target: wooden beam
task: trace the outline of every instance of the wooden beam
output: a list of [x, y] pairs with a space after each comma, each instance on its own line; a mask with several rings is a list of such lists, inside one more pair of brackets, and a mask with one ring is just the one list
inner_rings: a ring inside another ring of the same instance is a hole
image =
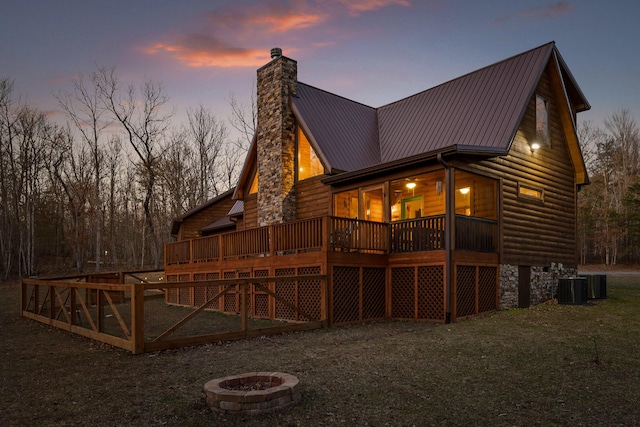
[[158, 341], [161, 340], [170, 334], [183, 325], [192, 318], [196, 315], [203, 311], [208, 305], [218, 298], [225, 294], [233, 288], [235, 287], [235, 284], [230, 284], [222, 291], [212, 297], [206, 301], [198, 308], [170, 327], [157, 337], [156, 337], [154, 341]]
[[146, 352], [184, 347], [224, 341], [231, 341], [262, 336], [275, 335], [286, 333], [316, 329], [324, 327], [324, 322], [306, 322], [281, 326], [263, 328], [244, 331], [236, 331], [205, 335], [187, 337], [158, 341], [146, 342], [144, 350]]

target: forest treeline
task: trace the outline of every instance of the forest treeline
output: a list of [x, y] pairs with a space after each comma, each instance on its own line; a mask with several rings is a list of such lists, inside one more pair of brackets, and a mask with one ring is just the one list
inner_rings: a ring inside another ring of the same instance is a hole
[[584, 186], [578, 194], [578, 230], [579, 258], [580, 264], [599, 263], [610, 265], [621, 264], [635, 264], [640, 262], [640, 131], [637, 123], [630, 110], [622, 108], [605, 119], [603, 127], [594, 126], [591, 122], [580, 123], [578, 132], [590, 180], [590, 185]]
[[[10, 277], [155, 267], [163, 265], [163, 244], [170, 240], [170, 226], [172, 219], [235, 185], [255, 126], [255, 115], [252, 108], [237, 102], [232, 95], [228, 100], [231, 116], [222, 121], [203, 105], [187, 109], [185, 123], [175, 123], [176, 114], [161, 83], [149, 79], [132, 83], [121, 81], [114, 68], [102, 67], [90, 75], [75, 77], [67, 91], [54, 94], [65, 120], [53, 120], [44, 112], [29, 106], [15, 90], [15, 80], [0, 77], [0, 280]], [[235, 139], [230, 136], [233, 129], [237, 130]]]
[[[102, 67], [88, 76], [77, 76], [66, 91], [55, 94], [60, 110], [65, 112], [64, 125], [24, 102], [10, 78], [0, 78], [0, 279], [38, 274], [88, 272], [126, 268], [161, 267], [163, 262], [163, 245], [171, 239], [169, 233], [172, 219], [235, 185], [255, 128], [254, 98], [248, 106], [240, 104], [232, 97], [228, 100], [231, 114], [227, 120], [219, 120], [203, 105], [186, 110], [186, 123], [175, 123], [175, 114], [161, 83], [149, 79], [132, 83], [121, 81], [114, 68]], [[623, 109], [606, 118], [601, 127], [589, 122], [579, 123], [578, 132], [590, 180], [578, 193], [578, 250], [580, 263], [640, 263], [640, 131], [630, 111]], [[232, 128], [239, 137], [230, 138]]]

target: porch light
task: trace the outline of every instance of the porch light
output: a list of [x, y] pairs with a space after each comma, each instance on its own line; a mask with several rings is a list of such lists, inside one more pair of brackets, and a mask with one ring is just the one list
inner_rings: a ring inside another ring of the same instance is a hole
[[412, 190], [416, 187], [416, 183], [414, 182], [408, 182], [406, 185], [407, 188]]
[[532, 152], [533, 151], [537, 150], [541, 147], [540, 143], [536, 142], [533, 142], [531, 145]]
[[470, 189], [470, 187], [463, 187], [465, 188], [460, 188], [459, 190], [461, 194], [465, 195], [469, 193]]

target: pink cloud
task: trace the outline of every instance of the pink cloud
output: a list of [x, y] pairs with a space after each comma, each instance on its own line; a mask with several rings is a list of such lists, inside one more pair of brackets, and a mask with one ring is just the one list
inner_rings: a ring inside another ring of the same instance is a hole
[[237, 48], [229, 46], [213, 38], [207, 36], [196, 34], [181, 38], [173, 43], [157, 43], [144, 49], [147, 54], [157, 54], [162, 53], [170, 55], [182, 63], [190, 67], [254, 67], [262, 65], [269, 61], [269, 52], [265, 49], [253, 49]]
[[253, 21], [250, 23], [264, 26], [268, 32], [282, 32], [310, 27], [316, 25], [324, 20], [323, 16], [316, 14], [303, 13], [299, 12], [295, 13], [291, 12], [285, 15], [262, 15], [253, 17]]
[[496, 25], [502, 24], [514, 19], [525, 20], [547, 20], [567, 14], [573, 9], [573, 4], [563, 1], [543, 7], [537, 7], [524, 10], [520, 12], [501, 16], [493, 20], [492, 23]]
[[[206, 19], [197, 32], [187, 35], [175, 36], [167, 41], [159, 41], [142, 49], [149, 55], [160, 54], [168, 55], [189, 67], [257, 67], [269, 61], [269, 49], [264, 47], [239, 47], [247, 44], [264, 43], [264, 39], [270, 36], [299, 30], [318, 25], [324, 22], [327, 16], [302, 2], [282, 4], [278, 3], [262, 4], [242, 9], [237, 8], [212, 12], [206, 15]], [[294, 51], [290, 48], [288, 54]]]
[[[191, 26], [197, 29], [190, 34], [167, 36], [165, 40], [159, 40], [143, 48], [144, 52], [150, 55], [166, 55], [189, 67], [257, 67], [269, 61], [269, 48], [266, 44], [283, 44], [282, 37], [291, 35], [297, 36], [296, 32], [319, 26], [326, 22], [336, 14], [336, 2], [344, 6], [353, 15], [357, 15], [389, 6], [411, 6], [410, 0], [277, 0], [266, 3], [261, 2], [243, 7], [234, 4], [233, 8], [219, 9], [206, 14], [203, 21]], [[315, 47], [330, 45], [332, 41], [326, 41], [318, 44], [310, 44]], [[296, 50], [288, 48], [286, 53], [291, 54]]]
[[408, 0], [337, 0], [342, 4], [347, 7], [352, 14], [359, 14], [372, 11], [389, 6], [402, 6], [407, 7], [411, 6], [411, 2]]

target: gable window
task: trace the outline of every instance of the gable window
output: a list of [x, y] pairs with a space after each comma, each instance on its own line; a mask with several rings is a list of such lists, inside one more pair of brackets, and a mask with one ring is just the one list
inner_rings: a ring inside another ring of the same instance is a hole
[[523, 198], [536, 200], [540, 201], [544, 201], [544, 194], [542, 189], [524, 185], [518, 183], [518, 196]]
[[536, 141], [539, 145], [544, 146], [549, 145], [549, 134], [548, 111], [548, 101], [544, 98], [536, 94]]
[[254, 194], [258, 192], [258, 174], [256, 170], [249, 190], [249, 194]]
[[298, 144], [297, 148], [298, 172], [298, 181], [324, 174], [324, 168], [320, 160], [315, 151], [311, 146], [307, 138], [302, 129], [298, 127], [298, 133], [297, 138]]

